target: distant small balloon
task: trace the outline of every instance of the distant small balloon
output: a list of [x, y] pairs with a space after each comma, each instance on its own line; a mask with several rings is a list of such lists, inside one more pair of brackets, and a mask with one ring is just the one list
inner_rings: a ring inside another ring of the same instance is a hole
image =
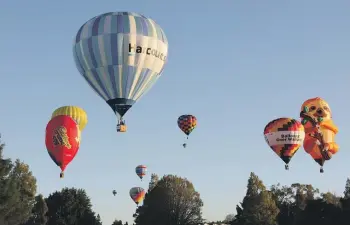
[[[187, 136], [187, 140], [192, 131], [196, 128], [197, 124], [197, 120], [195, 116], [191, 115], [183, 115], [179, 117], [177, 121], [179, 129], [180, 128]], [[186, 141], [183, 145], [184, 148], [186, 148], [187, 144], [186, 145]]]
[[144, 176], [145, 176], [147, 171], [147, 167], [143, 165], [138, 165], [135, 169], [135, 171], [137, 175], [142, 180]]

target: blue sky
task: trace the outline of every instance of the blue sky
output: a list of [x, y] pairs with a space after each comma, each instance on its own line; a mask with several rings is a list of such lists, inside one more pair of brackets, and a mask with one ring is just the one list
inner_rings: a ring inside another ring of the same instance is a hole
[[[204, 217], [210, 220], [221, 220], [229, 213], [235, 212], [235, 205], [243, 198], [249, 173], [254, 170], [268, 186], [276, 183], [289, 184], [295, 182], [310, 183], [324, 191], [342, 193], [349, 171], [348, 167], [350, 155], [348, 116], [350, 108], [349, 98], [350, 48], [349, 10], [350, 1], [304, 0], [284, 1], [276, 0], [254, 1], [127, 1], [93, 1], [89, 0], [61, 1], [9, 1], [2, 3], [0, 10], [0, 25], [1, 29], [0, 54], [0, 130], [7, 145], [6, 156], [20, 159], [28, 163], [37, 179], [39, 192], [47, 195], [66, 186], [86, 189], [96, 210], [102, 217], [104, 224], [109, 225], [116, 218], [131, 222], [135, 207], [128, 193], [132, 186], [148, 187], [149, 175], [141, 183], [133, 170], [137, 164], [147, 164], [150, 173], [165, 174], [176, 174], [190, 179], [201, 194], [204, 204]], [[157, 83], [127, 114], [128, 132], [124, 134], [115, 133], [116, 118], [111, 109], [84, 81], [75, 67], [72, 52], [73, 38], [81, 25], [94, 16], [111, 11], [135, 11], [151, 17], [164, 29], [169, 41], [169, 57], [162, 77]], [[263, 128], [269, 121], [278, 117], [298, 117], [300, 107], [304, 100], [318, 96], [323, 97], [331, 105], [334, 120], [340, 131], [336, 138], [340, 148], [339, 153], [325, 165], [325, 173], [320, 175], [318, 165], [301, 149], [292, 160], [289, 171], [285, 171], [283, 163], [268, 147], [263, 136]], [[89, 122], [83, 133], [81, 147], [76, 159], [67, 167], [65, 179], [59, 180], [59, 168], [54, 165], [46, 151], [44, 139], [46, 125], [54, 109], [63, 105], [79, 105], [88, 112]], [[176, 121], [178, 116], [187, 113], [194, 114], [198, 120], [198, 127], [191, 135], [187, 149], [182, 148], [184, 136], [177, 127]], [[119, 194], [114, 198], [111, 192], [115, 188]]]

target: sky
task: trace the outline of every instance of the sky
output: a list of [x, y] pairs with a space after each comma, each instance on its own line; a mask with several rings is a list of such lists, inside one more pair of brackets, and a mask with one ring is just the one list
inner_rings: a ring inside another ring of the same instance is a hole
[[[129, 196], [129, 189], [134, 186], [147, 188], [150, 176], [145, 177], [142, 183], [135, 174], [135, 165], [146, 164], [150, 173], [163, 174], [174, 174], [190, 179], [204, 201], [203, 216], [209, 220], [223, 220], [228, 213], [235, 213], [235, 205], [241, 201], [245, 193], [249, 173], [253, 171], [269, 186], [273, 184], [310, 183], [324, 191], [329, 191], [341, 194], [350, 171], [348, 161], [350, 157], [349, 129], [350, 35], [350, 1], [346, 0], [242, 1], [225, 0], [219, 1], [155, 1], [69, 0], [55, 1], [36, 0], [32, 1], [3, 1], [0, 10], [1, 37], [0, 42], [0, 129], [2, 140], [6, 143], [5, 156], [20, 159], [27, 163], [37, 179], [38, 192], [45, 196], [64, 187], [84, 188], [91, 198], [94, 210], [101, 215], [104, 224], [109, 225], [115, 219], [131, 222], [136, 207]], [[111, 109], [90, 87], [81, 76], [75, 66], [72, 51], [73, 38], [81, 25], [94, 16], [111, 11], [129, 11], [141, 13], [155, 20], [163, 29], [169, 41], [168, 62], [165, 66], [163, 75], [148, 93], [135, 104], [125, 117], [128, 127], [127, 133], [116, 133], [116, 119]], [[333, 113], [334, 122], [340, 130], [335, 139], [341, 148], [331, 161], [326, 162], [324, 175], [319, 173], [319, 166], [301, 148], [290, 163], [290, 171], [285, 171], [283, 163], [265, 143], [263, 129], [268, 122], [279, 117], [290, 117], [298, 119], [300, 107], [305, 100], [317, 96], [323, 97], [329, 103]], [[89, 122], [82, 134], [82, 141], [78, 155], [67, 168], [64, 180], [59, 178], [59, 169], [51, 160], [46, 150], [44, 139], [46, 126], [54, 110], [63, 105], [76, 105], [85, 109], [88, 115]], [[185, 136], [177, 126], [177, 117], [183, 114], [194, 114], [198, 120], [198, 125], [191, 135], [186, 150], [182, 146]], [[115, 198], [111, 193], [114, 188], [119, 192]]]

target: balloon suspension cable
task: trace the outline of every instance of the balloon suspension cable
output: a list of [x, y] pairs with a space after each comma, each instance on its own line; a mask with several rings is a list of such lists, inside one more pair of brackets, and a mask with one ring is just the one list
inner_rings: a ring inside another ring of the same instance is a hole
[[61, 172], [60, 174], [60, 178], [64, 178], [64, 172]]
[[189, 138], [188, 134], [186, 138], [186, 139], [183, 145], [184, 149], [185, 148], [187, 147], [187, 143], [186, 143]]
[[318, 123], [322, 122], [324, 118], [320, 117], [316, 118], [318, 119], [313, 119], [313, 118], [306, 114], [309, 110], [308, 107], [304, 107], [303, 111], [300, 112], [300, 116], [302, 119], [302, 124], [304, 125], [308, 122], [310, 122], [315, 129], [316, 127], [316, 132], [315, 132], [309, 135], [317, 140], [317, 144], [320, 152], [324, 160], [328, 160], [332, 157], [328, 154], [328, 150], [326, 147], [322, 132], [321, 133], [320, 127]]
[[285, 170], [289, 170], [289, 165], [287, 163], [285, 166]]

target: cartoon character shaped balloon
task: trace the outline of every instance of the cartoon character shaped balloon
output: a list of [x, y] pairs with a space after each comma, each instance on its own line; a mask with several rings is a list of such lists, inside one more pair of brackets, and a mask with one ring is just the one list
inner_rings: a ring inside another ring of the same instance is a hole
[[75, 121], [71, 117], [62, 115], [52, 118], [48, 123], [46, 127], [46, 134], [45, 141], [48, 153], [53, 161], [61, 168], [61, 172], [60, 177], [63, 178], [65, 169], [69, 163], [73, 160], [77, 153], [79, 149], [79, 129]]
[[168, 47], [168, 41], [161, 27], [152, 20], [142, 15], [131, 12], [110, 12], [95, 17], [86, 22], [79, 30], [74, 41], [73, 52], [76, 66], [82, 76], [96, 93], [107, 102], [118, 117], [117, 132], [126, 132], [126, 126], [123, 117], [127, 112], [154, 84], [159, 78], [163, 72], [164, 66], [167, 61]]
[[[197, 124], [197, 120], [195, 116], [191, 115], [183, 115], [179, 117], [177, 121], [179, 127], [187, 136], [187, 140], [192, 131], [196, 128]], [[186, 148], [187, 144], [186, 145], [186, 141], [183, 145], [184, 148]]]
[[132, 199], [136, 204], [137, 206], [142, 200], [143, 202], [143, 200], [145, 196], [145, 190], [143, 188], [139, 187], [135, 187], [131, 188], [129, 192], [130, 196]]
[[324, 172], [323, 167], [325, 160], [330, 160], [334, 154], [338, 153], [339, 147], [335, 141], [335, 136], [338, 132], [337, 126], [333, 123], [331, 110], [327, 102], [319, 97], [306, 100], [303, 104], [301, 108], [300, 116], [303, 124], [305, 128], [306, 135], [303, 146], [305, 151], [321, 166], [320, 171], [322, 173]]
[[135, 171], [137, 175], [142, 180], [144, 176], [145, 176], [147, 171], [147, 167], [143, 165], [140, 165], [136, 167], [135, 170]]
[[292, 158], [295, 154], [302, 144], [304, 140], [305, 134], [303, 125], [298, 121], [294, 119], [290, 118], [280, 118], [274, 120], [270, 122], [265, 126], [264, 133], [265, 139], [267, 143], [270, 147], [285, 163], [285, 169], [288, 171], [289, 167], [288, 165]]

